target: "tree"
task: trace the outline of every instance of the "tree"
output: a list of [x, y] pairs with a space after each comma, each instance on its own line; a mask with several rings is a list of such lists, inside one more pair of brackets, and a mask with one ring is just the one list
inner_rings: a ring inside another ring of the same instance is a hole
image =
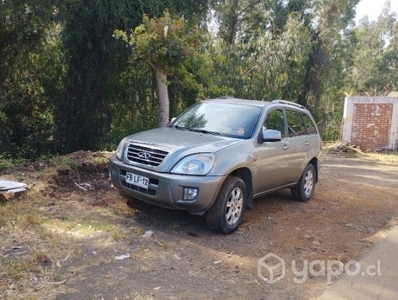
[[166, 9], [162, 18], [150, 18], [144, 14], [143, 22], [140, 26], [136, 27], [133, 33], [129, 35], [124, 31], [118, 30], [115, 31], [115, 36], [122, 39], [132, 47], [133, 53], [133, 60], [140, 60], [144, 61], [154, 69], [156, 79], [159, 103], [159, 127], [165, 127], [169, 121], [169, 110], [168, 77], [169, 75], [176, 76], [182, 83], [197, 84], [194, 79], [192, 72], [197, 66], [201, 59], [198, 49], [200, 46], [200, 30], [196, 27], [189, 27], [182, 17], [172, 16]]
[[388, 1], [377, 21], [373, 22], [369, 22], [367, 18], [361, 20], [359, 26], [353, 29], [354, 39], [352, 44], [353, 62], [350, 75], [347, 81], [347, 88], [352, 92], [369, 95], [387, 95], [390, 91], [398, 89], [398, 48], [397, 44], [398, 40], [398, 22], [396, 14], [391, 12], [390, 4]]
[[58, 3], [59, 18], [61, 30], [60, 39], [64, 57], [66, 74], [62, 79], [64, 88], [63, 94], [54, 98], [54, 117], [56, 125], [56, 146], [58, 151], [62, 153], [79, 150], [98, 149], [105, 143], [105, 139], [113, 123], [113, 103], [123, 100], [118, 98], [120, 94], [124, 94], [120, 76], [126, 69], [126, 62], [130, 53], [129, 49], [117, 42], [113, 37], [114, 28], [127, 28], [139, 24], [138, 11], [139, 2], [135, 2], [133, 6], [127, 1], [119, 1], [97, 0], [90, 1], [76, 0], [65, 0]]
[[49, 153], [52, 149], [53, 127], [52, 106], [44, 91], [45, 86], [48, 81], [47, 74], [56, 73], [59, 65], [52, 59], [52, 53], [58, 53], [57, 45], [53, 43], [51, 34], [55, 24], [55, 9], [53, 1], [36, 0], [32, 1], [20, 0], [2, 0], [0, 4], [0, 152], [7, 152], [14, 156], [33, 158], [42, 153]]

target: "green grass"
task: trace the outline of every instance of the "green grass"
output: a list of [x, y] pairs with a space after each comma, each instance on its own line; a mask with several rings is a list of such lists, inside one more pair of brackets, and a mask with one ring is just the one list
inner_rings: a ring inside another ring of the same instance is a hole
[[62, 156], [60, 157], [56, 157], [51, 159], [50, 162], [50, 166], [56, 168], [66, 166], [76, 171], [78, 170], [80, 166], [78, 162], [71, 157], [67, 156]]
[[4, 154], [0, 154], [0, 171], [6, 170], [6, 169], [14, 167], [14, 166], [23, 164], [27, 162], [28, 160], [20, 158], [19, 159], [13, 158], [10, 157]]

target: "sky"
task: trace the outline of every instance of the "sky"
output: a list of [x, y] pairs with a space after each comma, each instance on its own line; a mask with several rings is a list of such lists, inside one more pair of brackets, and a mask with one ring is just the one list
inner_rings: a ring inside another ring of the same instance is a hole
[[[387, 1], [388, 0], [360, 0], [359, 4], [357, 5], [356, 12], [356, 24], [363, 16], [368, 15], [370, 21], [376, 21], [381, 12], [382, 9]], [[394, 10], [398, 15], [398, 0], [390, 0], [391, 4], [391, 8], [393, 12]]]

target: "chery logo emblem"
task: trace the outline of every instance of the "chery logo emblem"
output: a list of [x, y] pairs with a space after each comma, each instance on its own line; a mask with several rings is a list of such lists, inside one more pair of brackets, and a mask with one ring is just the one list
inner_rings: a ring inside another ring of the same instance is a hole
[[138, 152], [138, 157], [139, 157], [146, 160], [150, 158], [151, 158], [151, 154], [147, 152], [140, 152], [139, 154]]

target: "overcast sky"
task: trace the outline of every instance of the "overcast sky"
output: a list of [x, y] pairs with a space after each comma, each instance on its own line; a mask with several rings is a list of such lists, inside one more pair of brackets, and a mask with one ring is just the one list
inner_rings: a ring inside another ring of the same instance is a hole
[[[379, 16], [384, 5], [387, 1], [385, 0], [360, 0], [359, 4], [357, 5], [356, 16], [356, 21], [359, 21], [363, 16], [368, 15], [370, 21], [374, 21], [377, 20], [378, 16]], [[398, 0], [390, 0], [391, 4], [392, 11], [395, 11], [398, 15]]]

